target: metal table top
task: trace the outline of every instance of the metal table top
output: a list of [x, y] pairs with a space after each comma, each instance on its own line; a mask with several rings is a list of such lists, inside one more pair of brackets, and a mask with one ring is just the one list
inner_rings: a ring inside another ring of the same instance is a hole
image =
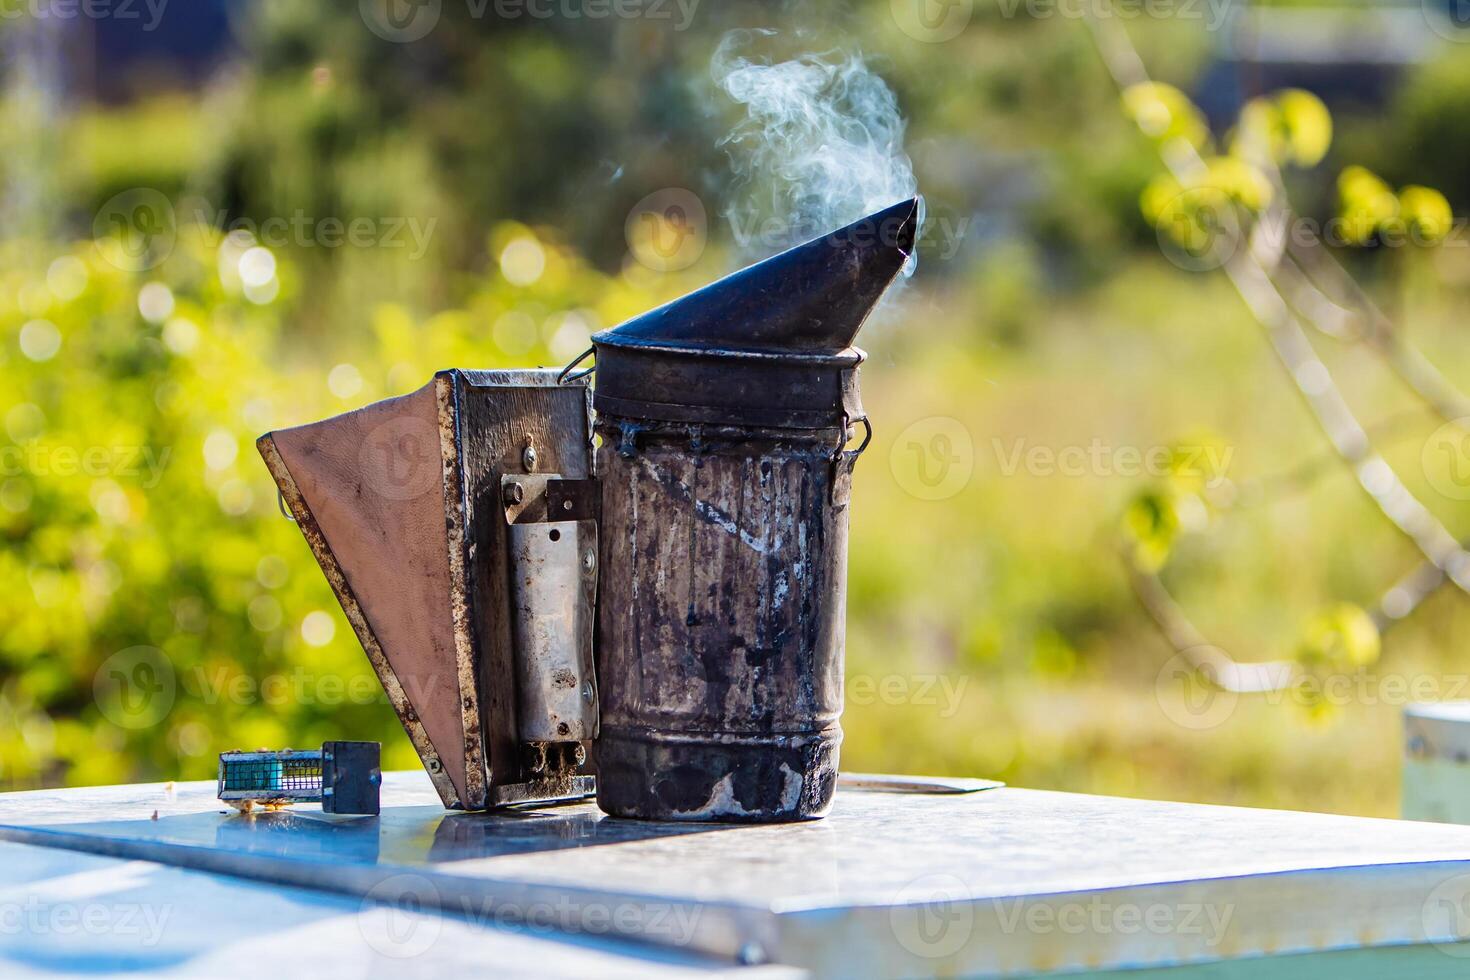
[[470, 924], [512, 922], [598, 939], [623, 936], [727, 962], [792, 964], [825, 975], [1007, 975], [1245, 962], [1261, 956], [1402, 948], [1431, 949], [1447, 965], [1470, 972], [1455, 942], [1470, 932], [1470, 827], [1108, 798], [1015, 789], [937, 796], [843, 789], [827, 820], [780, 826], [646, 824], [604, 817], [589, 803], [488, 815], [445, 812], [422, 772], [385, 775], [382, 817], [332, 817], [312, 807], [251, 817], [221, 811], [212, 783], [112, 787], [0, 795], [0, 838], [245, 877], [280, 885], [443, 909]]

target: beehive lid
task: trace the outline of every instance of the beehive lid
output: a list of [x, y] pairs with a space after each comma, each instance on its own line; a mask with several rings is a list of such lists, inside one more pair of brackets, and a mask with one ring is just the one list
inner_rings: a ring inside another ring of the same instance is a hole
[[487, 908], [576, 935], [595, 928], [713, 957], [796, 964], [824, 973], [1036, 975], [1053, 971], [1252, 961], [1259, 957], [1367, 951], [1402, 957], [1419, 950], [1456, 969], [1464, 946], [1450, 945], [1467, 926], [1456, 914], [1470, 891], [1470, 827], [1000, 789], [966, 795], [920, 795], [878, 791], [840, 790], [831, 817], [814, 823], [759, 827], [647, 824], [605, 818], [590, 803], [493, 815], [446, 813], [422, 773], [394, 773], [385, 778], [382, 818], [331, 818], [310, 807], [250, 819], [220, 812], [212, 783], [180, 784], [170, 796], [158, 784], [0, 796], [0, 837], [355, 894], [401, 892], [429, 906]]

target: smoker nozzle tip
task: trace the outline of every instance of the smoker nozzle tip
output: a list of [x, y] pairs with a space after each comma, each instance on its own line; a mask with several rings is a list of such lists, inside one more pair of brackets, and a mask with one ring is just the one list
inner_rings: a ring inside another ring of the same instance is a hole
[[923, 197], [916, 194], [913, 198], [898, 202], [879, 213], [884, 221], [892, 220], [897, 222], [893, 242], [898, 251], [906, 257], [913, 253], [923, 210]]

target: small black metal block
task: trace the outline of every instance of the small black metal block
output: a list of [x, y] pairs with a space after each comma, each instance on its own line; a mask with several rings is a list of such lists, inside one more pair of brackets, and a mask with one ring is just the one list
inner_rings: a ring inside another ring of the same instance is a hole
[[380, 743], [363, 741], [329, 741], [322, 745], [322, 810], [327, 813], [350, 815], [376, 815], [380, 813]]

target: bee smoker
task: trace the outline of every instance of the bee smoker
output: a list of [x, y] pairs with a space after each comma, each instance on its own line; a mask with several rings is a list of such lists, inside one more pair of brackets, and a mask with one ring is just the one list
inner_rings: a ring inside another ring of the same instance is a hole
[[593, 791], [608, 814], [645, 819], [768, 822], [816, 818], [828, 809], [836, 785], [842, 698], [848, 511], [852, 470], [871, 433], [859, 397], [857, 332], [914, 250], [920, 202], [913, 198], [780, 254], [592, 338], [597, 366], [586, 370], [441, 371], [423, 389], [326, 420], [261, 436], [260, 450], [446, 807], [471, 810], [584, 797]]
[[[753, 266], [592, 339], [596, 353], [597, 476], [601, 485], [601, 583], [597, 656], [602, 726], [596, 747], [599, 806], [613, 815], [666, 820], [786, 821], [822, 816], [834, 795], [841, 731], [848, 513], [852, 469], [871, 432], [859, 399], [858, 368], [865, 354], [851, 345], [859, 329], [913, 249], [918, 203], [912, 199]], [[846, 448], [859, 423], [866, 433], [857, 449]]]

